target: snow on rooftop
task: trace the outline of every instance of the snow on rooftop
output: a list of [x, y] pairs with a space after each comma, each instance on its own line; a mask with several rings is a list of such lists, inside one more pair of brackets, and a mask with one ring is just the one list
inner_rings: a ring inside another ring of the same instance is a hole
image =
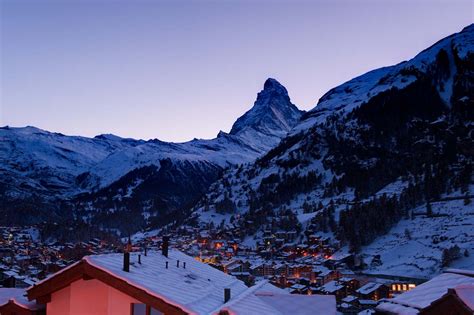
[[370, 282], [359, 288], [356, 292], [362, 294], [369, 294], [381, 287], [383, 285], [382, 283]]
[[315, 310], [318, 310], [317, 314], [326, 315], [332, 315], [336, 314], [336, 301], [334, 296], [326, 295], [293, 295], [282, 289], [276, 287], [266, 281], [261, 282], [250, 288], [242, 294], [229, 302], [219, 310], [227, 310], [234, 314], [242, 314], [249, 315], [253, 314], [264, 315], [281, 315], [285, 314], [300, 315], [314, 314]]
[[[84, 258], [88, 263], [126, 281], [134, 286], [145, 290], [149, 293], [165, 300], [169, 303], [176, 305], [192, 313], [207, 314], [224, 304], [224, 288], [230, 288], [232, 296], [236, 296], [248, 289], [243, 282], [208, 265], [201, 263], [179, 251], [170, 249], [168, 258], [157, 252], [149, 252], [147, 256], [141, 256], [142, 264], [138, 264], [137, 253], [131, 253], [131, 261], [130, 272], [123, 271], [123, 254], [110, 254], [90, 256]], [[183, 262], [186, 262], [186, 269], [183, 268]], [[164, 267], [168, 261], [168, 270]], [[180, 267], [176, 267], [179, 259]]]
[[338, 283], [338, 282], [334, 280], [327, 283], [322, 286], [321, 285], [321, 290], [325, 292], [331, 293], [335, 292], [344, 287], [344, 285]]
[[418, 286], [411, 290], [391, 299], [386, 300], [377, 307], [378, 310], [390, 312], [397, 314], [417, 314], [419, 310], [429, 306], [434, 301], [440, 298], [447, 293], [449, 288], [453, 288], [464, 285], [474, 285], [474, 277], [451, 273], [444, 273]]
[[258, 297], [268, 304], [279, 310], [279, 314], [306, 315], [315, 314], [315, 310], [317, 310], [317, 314], [326, 315], [336, 315], [336, 303], [335, 296], [331, 295], [300, 295], [280, 294], [276, 294], [271, 296], [269, 295]]

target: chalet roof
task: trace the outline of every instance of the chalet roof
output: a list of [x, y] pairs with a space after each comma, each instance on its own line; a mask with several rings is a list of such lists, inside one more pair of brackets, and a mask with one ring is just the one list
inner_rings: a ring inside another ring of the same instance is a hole
[[352, 295], [350, 295], [342, 299], [343, 302], [350, 303], [358, 299], [358, 298]]
[[[85, 258], [89, 264], [109, 272], [116, 276], [124, 279], [131, 284], [144, 289], [166, 299], [187, 309], [199, 313], [208, 313], [223, 303], [224, 288], [230, 288], [234, 296], [248, 289], [244, 283], [208, 265], [201, 263], [177, 250], [170, 250], [168, 258], [157, 252], [149, 253], [147, 257], [142, 256], [142, 264], [137, 264], [137, 255], [133, 254], [131, 258], [132, 265], [129, 272], [122, 271], [123, 261], [123, 254], [114, 254], [91, 256]], [[170, 263], [168, 269], [164, 268], [166, 262]], [[186, 262], [186, 269], [183, 268], [183, 262]], [[180, 267], [176, 265], [179, 259]]]
[[328, 269], [327, 267], [321, 266], [314, 266], [312, 270], [313, 272], [318, 273], [318, 276], [326, 276], [330, 274], [331, 274], [332, 270]]
[[319, 314], [324, 315], [336, 315], [336, 302], [334, 296], [318, 295], [293, 295], [282, 289], [276, 287], [265, 281], [261, 281], [236, 298], [230, 301], [213, 314], [217, 314], [221, 310], [227, 310], [232, 314], [284, 315], [283, 314], [301, 315], [314, 314], [314, 310], [317, 309]]
[[305, 288], [308, 286], [301, 284], [295, 284], [291, 286], [291, 289], [300, 290]]
[[[141, 264], [138, 264], [138, 253], [131, 253], [131, 259], [130, 272], [123, 271], [123, 254], [110, 254], [87, 256], [80, 261], [62, 270], [28, 289], [28, 295], [30, 299], [36, 299], [51, 293], [52, 288], [60, 288], [65, 286], [67, 281], [72, 282], [85, 276], [97, 279], [143, 302], [158, 305], [170, 305], [180, 310], [184, 313], [207, 314], [224, 303], [224, 288], [230, 288], [233, 296], [236, 296], [248, 289], [243, 282], [193, 258], [177, 250], [171, 249], [167, 258], [160, 253], [149, 251], [147, 256], [141, 256]], [[185, 261], [187, 268], [182, 268]], [[180, 267], [176, 267], [179, 259]], [[168, 261], [168, 269], [165, 268]]]
[[337, 281], [333, 280], [320, 287], [321, 290], [328, 293], [333, 293], [345, 287], [344, 286], [344, 285], [338, 283]]
[[463, 303], [473, 311], [474, 311], [474, 285], [462, 285], [454, 288], [454, 290], [456, 294], [463, 302]]
[[383, 284], [381, 283], [374, 282], [370, 282], [359, 288], [356, 292], [362, 294], [369, 294], [375, 291], [380, 288]]
[[433, 302], [437, 300], [447, 293], [449, 289], [464, 285], [474, 285], [474, 276], [467, 276], [463, 274], [447, 272], [435, 277], [411, 290], [399, 295], [394, 298], [385, 300], [377, 306], [377, 310], [394, 313], [395, 314], [417, 314], [422, 309], [428, 306]]
[[25, 309], [32, 310], [36, 310], [43, 309], [45, 305], [40, 305], [33, 301], [28, 301], [25, 289], [11, 288], [0, 288], [0, 308], [9, 303], [13, 303]]

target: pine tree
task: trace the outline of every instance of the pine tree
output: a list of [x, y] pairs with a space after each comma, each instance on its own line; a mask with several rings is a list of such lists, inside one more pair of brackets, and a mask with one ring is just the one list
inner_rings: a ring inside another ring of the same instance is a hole
[[427, 202], [426, 207], [426, 212], [428, 217], [432, 217], [433, 215], [432, 207], [430, 203], [431, 202]]
[[442, 267], [448, 267], [451, 261], [449, 250], [445, 248], [442, 253], [441, 263]]

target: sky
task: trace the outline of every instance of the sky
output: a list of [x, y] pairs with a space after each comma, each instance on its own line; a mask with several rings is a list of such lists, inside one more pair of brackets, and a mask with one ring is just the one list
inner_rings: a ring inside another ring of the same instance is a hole
[[18, 127], [30, 125], [51, 131], [72, 135], [94, 136], [108, 132], [124, 137], [181, 142], [195, 138], [214, 138], [220, 130], [229, 131], [235, 120], [251, 107], [266, 78], [274, 77], [288, 89], [292, 102], [301, 109], [309, 110], [315, 107], [319, 98], [331, 88], [372, 69], [393, 64], [409, 59], [441, 38], [459, 31], [474, 20], [474, 0], [329, 0], [325, 1], [217, 0], [213, 1], [77, 0], [0, 0], [0, 124]]

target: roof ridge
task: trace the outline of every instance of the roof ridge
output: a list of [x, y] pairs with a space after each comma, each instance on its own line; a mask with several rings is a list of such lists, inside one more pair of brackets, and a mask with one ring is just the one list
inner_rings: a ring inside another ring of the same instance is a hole
[[264, 285], [270, 282], [267, 281], [269, 280], [262, 280], [255, 285], [249, 288], [237, 296], [226, 303], [222, 305], [210, 313], [212, 314], [216, 313], [224, 308], [226, 308], [235, 304], [251, 294]]

